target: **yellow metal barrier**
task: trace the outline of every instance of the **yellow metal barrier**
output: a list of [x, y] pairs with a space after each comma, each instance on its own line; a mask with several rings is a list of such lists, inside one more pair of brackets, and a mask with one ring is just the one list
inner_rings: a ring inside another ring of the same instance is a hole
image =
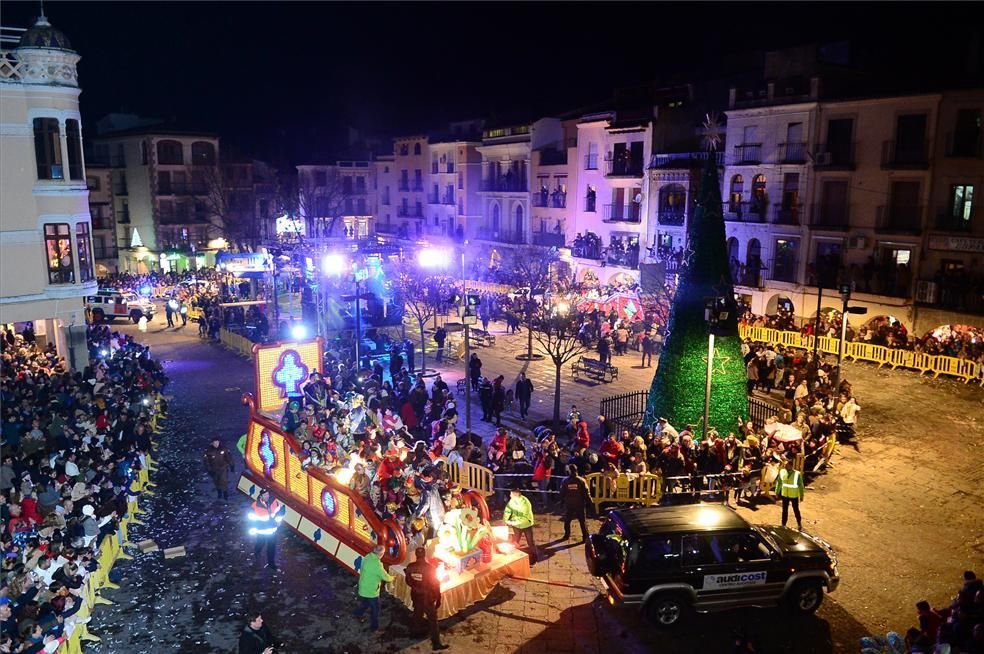
[[190, 320], [194, 320], [196, 321], [200, 319], [204, 316], [203, 310], [199, 307], [188, 307], [187, 318]]
[[[984, 365], [971, 360], [939, 355], [930, 355], [907, 350], [898, 350], [868, 343], [854, 342], [844, 342], [843, 357], [848, 359], [868, 361], [880, 365], [890, 365], [894, 369], [899, 367], [917, 370], [921, 374], [932, 371], [934, 378], [942, 374], [960, 378], [966, 383], [972, 380], [984, 385]], [[805, 337], [797, 332], [783, 331], [760, 327], [739, 326], [739, 335], [757, 342], [776, 343], [789, 347], [802, 348], [808, 350], [813, 348], [813, 337]], [[838, 340], [832, 337], [820, 337], [819, 349], [826, 353], [837, 354]]]
[[254, 343], [248, 339], [240, 335], [222, 328], [220, 331], [220, 341], [229, 348], [246, 357], [252, 360], [252, 350]]
[[650, 506], [658, 504], [662, 494], [662, 478], [658, 475], [650, 474], [620, 473], [617, 477], [613, 478], [602, 473], [591, 473], [585, 477], [588, 487], [590, 497], [596, 511], [605, 503], [626, 503]]
[[[447, 464], [450, 480], [465, 489], [474, 490], [485, 496], [491, 496], [494, 491], [494, 475], [490, 468], [469, 462], [464, 462], [459, 465]], [[446, 457], [437, 458], [448, 463]]]

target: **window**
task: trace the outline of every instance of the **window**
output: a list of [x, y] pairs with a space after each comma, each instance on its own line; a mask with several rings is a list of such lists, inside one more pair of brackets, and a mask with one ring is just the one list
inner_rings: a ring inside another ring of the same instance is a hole
[[361, 194], [366, 192], [366, 182], [365, 177], [360, 176], [355, 178], [355, 186], [356, 192]]
[[342, 190], [344, 194], [352, 194], [353, 190], [353, 181], [351, 177], [345, 176], [342, 180]]
[[729, 205], [729, 210], [733, 213], [739, 212], [743, 197], [743, 187], [744, 181], [742, 175], [733, 175], [730, 186]]
[[747, 533], [732, 533], [728, 534], [700, 534], [683, 537], [683, 566], [700, 566], [724, 564], [733, 564], [763, 560], [768, 560], [771, 556], [771, 551], [755, 534]]
[[950, 156], [961, 157], [978, 157], [981, 153], [981, 147], [982, 119], [982, 113], [980, 109], [960, 109], [957, 115]]
[[414, 146], [414, 155], [420, 155], [421, 153], [421, 148], [420, 143], [415, 143]]
[[640, 564], [644, 570], [670, 570], [678, 568], [680, 564], [680, 537], [662, 538], [651, 537], [639, 542], [635, 542], [630, 545], [627, 560], [627, 568]]
[[82, 146], [79, 122], [73, 118], [66, 121], [66, 133], [68, 157], [69, 175], [69, 179], [74, 180], [80, 180], [84, 179], [84, 175], [82, 155]]
[[214, 166], [216, 162], [215, 149], [212, 143], [201, 141], [192, 143], [191, 149], [192, 165], [203, 165]]
[[772, 275], [772, 279], [785, 282], [796, 282], [796, 276], [798, 239], [783, 239], [775, 239], [774, 257]]
[[974, 185], [953, 185], [951, 188], [951, 215], [955, 222], [961, 222], [965, 224], [969, 224], [972, 214], [972, 209], [974, 194]]
[[157, 143], [157, 163], [163, 165], [183, 165], [183, 155], [182, 146], [180, 142], [172, 140], [162, 140]]
[[93, 262], [91, 254], [90, 227], [88, 223], [81, 222], [76, 224], [76, 243], [79, 263], [80, 281], [84, 282], [94, 280]]
[[408, 155], [409, 150], [408, 149], [408, 145], [406, 144], [401, 144], [399, 148], [399, 155], [404, 156]]
[[98, 177], [94, 176], [87, 176], [86, 181], [87, 189], [91, 191], [98, 191], [100, 188], [100, 181]]
[[35, 118], [33, 122], [38, 180], [64, 180], [64, 175], [60, 143], [59, 120], [52, 118]]
[[315, 186], [320, 187], [327, 186], [327, 173], [324, 171], [314, 171], [314, 182]]
[[44, 228], [45, 244], [49, 280], [49, 284], [67, 284], [74, 283], [74, 269], [72, 253], [70, 226], [66, 223], [57, 223], [53, 224], [46, 224]]

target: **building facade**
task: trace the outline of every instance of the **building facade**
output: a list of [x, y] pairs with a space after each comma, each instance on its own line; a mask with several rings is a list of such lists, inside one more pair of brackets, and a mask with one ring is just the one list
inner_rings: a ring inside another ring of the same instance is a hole
[[112, 169], [102, 166], [86, 165], [86, 184], [89, 191], [88, 201], [92, 227], [93, 252], [97, 277], [102, 277], [119, 271], [117, 232], [114, 209], [114, 198], [112, 190]]
[[77, 64], [81, 57], [72, 48], [67, 38], [42, 15], [29, 30], [3, 28], [0, 61], [0, 192], [3, 219], [0, 234], [0, 322], [19, 328], [30, 322], [42, 341], [50, 342], [77, 367], [87, 360], [84, 336], [84, 297], [97, 291], [92, 244], [92, 231], [82, 141]]
[[376, 168], [375, 163], [367, 160], [345, 160], [325, 165], [297, 165], [300, 213], [305, 225], [306, 237], [309, 241], [346, 239], [351, 240], [365, 239], [375, 235], [377, 192]]

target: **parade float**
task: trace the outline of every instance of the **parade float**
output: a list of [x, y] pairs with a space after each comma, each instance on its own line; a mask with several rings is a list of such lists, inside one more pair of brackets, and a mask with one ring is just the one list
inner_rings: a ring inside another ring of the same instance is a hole
[[[380, 515], [367, 498], [348, 484], [358, 465], [366, 463], [353, 453], [329, 471], [309, 464], [300, 444], [280, 427], [280, 417], [289, 399], [300, 395], [302, 386], [312, 371], [323, 373], [323, 344], [319, 338], [306, 341], [254, 346], [256, 394], [244, 393], [243, 402], [250, 408], [249, 422], [242, 448], [247, 468], [238, 482], [238, 489], [253, 500], [265, 488], [287, 508], [283, 523], [352, 573], [358, 574], [364, 556], [381, 543], [385, 551], [382, 560], [396, 579], [388, 589], [410, 607], [412, 603], [404, 578], [404, 565], [414, 558], [409, 546], [424, 546], [428, 557], [437, 567], [442, 591], [441, 617], [446, 617], [484, 598], [505, 577], [527, 578], [530, 573], [528, 557], [510, 542], [508, 528], [491, 526], [484, 494], [466, 486], [454, 493], [451, 507], [446, 506], [436, 491], [425, 487], [418, 499], [422, 523], [432, 528], [418, 528], [412, 543], [396, 519]], [[463, 487], [470, 475], [456, 474]], [[426, 539], [427, 531], [435, 532], [434, 538]]]

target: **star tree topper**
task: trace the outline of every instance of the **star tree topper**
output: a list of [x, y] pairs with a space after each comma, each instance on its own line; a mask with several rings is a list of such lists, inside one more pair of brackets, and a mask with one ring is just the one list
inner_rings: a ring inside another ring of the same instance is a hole
[[705, 120], [703, 124], [703, 140], [705, 148], [709, 151], [717, 151], [721, 144], [722, 139], [720, 119], [717, 112], [710, 112], [705, 114]]

